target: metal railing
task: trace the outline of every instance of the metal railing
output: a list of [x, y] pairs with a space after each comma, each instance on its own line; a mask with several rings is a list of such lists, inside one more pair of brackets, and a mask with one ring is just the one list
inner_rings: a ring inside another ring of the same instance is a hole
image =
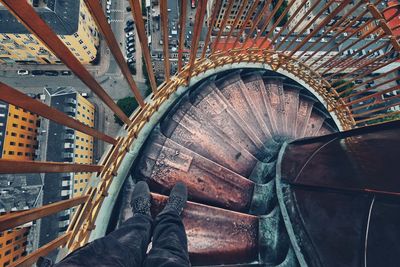
[[[92, 230], [96, 227], [95, 220], [121, 163], [143, 127], [164, 102], [181, 86], [189, 86], [192, 78], [202, 73], [222, 66], [240, 63], [260, 64], [275, 71], [289, 73], [312, 89], [325, 103], [327, 108], [338, 120], [342, 129], [350, 129], [400, 118], [399, 104], [399, 54], [400, 50], [398, 26], [390, 27], [392, 21], [399, 17], [400, 3], [387, 7], [384, 1], [316, 1], [311, 7], [307, 0], [290, 0], [242, 1], [240, 5], [234, 6], [235, 0], [216, 0], [210, 14], [206, 14], [206, 0], [198, 0], [197, 5], [190, 48], [190, 59], [186, 65], [183, 59], [184, 41], [187, 16], [186, 0], [180, 0], [178, 63], [178, 72], [171, 76], [170, 69], [168, 35], [168, 13], [166, 0], [160, 0], [162, 40], [165, 67], [164, 82], [157, 87], [142, 13], [140, 0], [129, 0], [153, 94], [146, 102], [139, 91], [98, 0], [84, 0], [139, 105], [138, 109], [129, 117], [121, 110], [102, 87], [41, 18], [27, 0], [0, 0], [8, 9], [94, 93], [124, 122], [125, 136], [115, 138], [92, 128], [37, 100], [32, 99], [4, 83], [0, 83], [0, 100], [25, 109], [57, 123], [67, 126], [110, 144], [110, 148], [99, 165], [87, 165], [68, 163], [29, 161], [17, 162], [0, 159], [0, 173], [92, 172], [99, 182], [88, 187], [81, 196], [25, 211], [16, 212], [0, 216], [0, 232], [76, 206], [76, 210], [66, 233], [30, 254], [20, 259], [11, 265], [31, 265], [40, 257], [59, 247], [66, 247], [71, 251], [88, 242]], [[215, 26], [223, 2], [226, 10], [219, 28]], [[201, 32], [205, 26], [207, 31], [203, 47], [199, 47]], [[230, 17], [233, 7], [237, 8], [234, 21]], [[196, 57], [199, 50], [202, 56]]]

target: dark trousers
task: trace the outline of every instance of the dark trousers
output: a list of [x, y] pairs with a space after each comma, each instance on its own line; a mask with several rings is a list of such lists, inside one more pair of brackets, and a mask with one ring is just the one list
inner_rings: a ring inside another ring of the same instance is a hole
[[[150, 267], [182, 267], [190, 266], [187, 245], [187, 239], [183, 223], [179, 215], [174, 212], [167, 212], [156, 217], [155, 221], [149, 216], [140, 214], [136, 214], [122, 224], [120, 228], [102, 238], [98, 239], [70, 254], [55, 266], [59, 267], [70, 266], [115, 266], [138, 267], [143, 266]], [[152, 236], [152, 229], [154, 229], [153, 234], [152, 248], [146, 256], [147, 248]]]

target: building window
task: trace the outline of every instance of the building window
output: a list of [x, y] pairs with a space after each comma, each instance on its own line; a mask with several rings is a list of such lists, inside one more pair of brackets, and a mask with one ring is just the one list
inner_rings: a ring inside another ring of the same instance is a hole
[[[11, 132], [11, 136], [17, 137], [16, 136], [18, 135], [14, 132]], [[13, 127], [17, 127], [15, 126], [13, 125]]]
[[11, 147], [12, 146], [15, 146], [17, 144], [14, 142], [10, 142]]
[[13, 127], [17, 128], [19, 126], [17, 124], [13, 123], [12, 126]]

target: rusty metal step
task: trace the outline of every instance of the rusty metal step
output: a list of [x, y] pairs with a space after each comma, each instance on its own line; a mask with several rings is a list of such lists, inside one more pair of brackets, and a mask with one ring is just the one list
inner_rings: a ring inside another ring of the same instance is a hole
[[256, 115], [253, 111], [251, 105], [248, 101], [250, 98], [244, 94], [245, 86], [238, 73], [235, 73], [230, 76], [224, 78], [215, 82], [221, 94], [223, 99], [227, 101], [233, 108], [242, 120], [246, 123], [262, 142], [264, 145], [265, 143], [267, 147], [273, 141], [272, 136], [268, 129], [262, 126], [261, 118]]
[[208, 93], [205, 97], [196, 97], [192, 95], [191, 102], [192, 106], [189, 110], [190, 115], [196, 118], [202, 124], [212, 127], [222, 135], [225, 135], [242, 147], [248, 151], [258, 159], [262, 161], [265, 157], [264, 145], [243, 123], [232, 110], [218, 95], [215, 91], [210, 88], [214, 85], [210, 84], [200, 88], [204, 91]]
[[306, 126], [305, 135], [303, 136], [309, 137], [317, 135], [323, 124], [325, 120], [325, 119], [322, 115], [317, 113], [318, 112], [313, 111], [308, 121], [307, 128]]
[[[188, 244], [190, 260], [193, 266], [199, 265], [252, 263], [258, 259], [258, 225], [259, 227], [258, 217], [241, 213], [226, 210], [200, 204], [192, 202], [188, 202], [182, 214], [183, 221], [188, 238]], [[152, 193], [152, 214], [154, 215], [160, 212], [166, 203], [167, 197]]]
[[169, 194], [170, 189], [179, 181], [184, 182], [187, 186], [190, 199], [197, 202], [243, 212], [248, 212], [252, 201], [252, 197], [255, 186], [253, 182], [211, 161], [165, 137], [160, 133], [156, 131], [150, 136], [147, 146], [141, 153], [140, 159], [135, 167], [135, 177], [146, 181], [151, 187], [153, 191], [164, 194]]
[[186, 114], [189, 108], [189, 105], [178, 105], [174, 110], [170, 111], [167, 117], [162, 120], [160, 124], [161, 132], [167, 137], [181, 145], [245, 177], [249, 177], [259, 161], [254, 156], [244, 149], [233, 140], [225, 136], [220, 135], [216, 130], [200, 123], [194, 118]]
[[266, 105], [270, 110], [270, 116], [272, 122], [273, 120], [276, 127], [275, 134], [275, 139], [281, 140], [285, 133], [285, 128], [286, 123], [285, 119], [284, 100], [283, 80], [277, 77], [263, 76], [263, 80], [265, 85], [267, 98], [265, 99]]
[[305, 134], [310, 116], [313, 108], [313, 102], [308, 99], [303, 99], [305, 98], [300, 97], [299, 104], [296, 127], [296, 133], [295, 138], [302, 138], [306, 135]]
[[276, 128], [273, 121], [271, 120], [271, 116], [269, 113], [268, 106], [264, 103], [264, 99], [267, 98], [266, 93], [264, 82], [262, 79], [262, 74], [258, 71], [255, 71], [242, 74], [241, 77], [244, 83], [245, 87], [245, 91], [248, 96], [249, 94], [249, 102], [251, 102], [251, 106], [257, 113], [259, 118], [260, 124], [264, 128], [268, 130], [272, 137], [274, 137], [276, 133]]
[[293, 87], [285, 87], [284, 92], [284, 100], [285, 120], [283, 120], [287, 123], [284, 125], [284, 133], [289, 139], [293, 139], [296, 135], [297, 114], [298, 110], [299, 102], [299, 90]]
[[324, 122], [319, 130], [316, 135], [317, 136], [327, 135], [335, 132], [336, 131], [332, 129], [328, 124]]

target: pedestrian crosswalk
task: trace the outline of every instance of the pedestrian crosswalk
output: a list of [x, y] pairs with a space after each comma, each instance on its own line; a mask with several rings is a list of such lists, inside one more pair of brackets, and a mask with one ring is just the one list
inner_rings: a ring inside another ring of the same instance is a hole
[[120, 12], [121, 13], [125, 11], [122, 10], [112, 9], [109, 11], [114, 12]]
[[123, 20], [121, 19], [112, 19], [109, 21], [114, 22], [123, 22]]

